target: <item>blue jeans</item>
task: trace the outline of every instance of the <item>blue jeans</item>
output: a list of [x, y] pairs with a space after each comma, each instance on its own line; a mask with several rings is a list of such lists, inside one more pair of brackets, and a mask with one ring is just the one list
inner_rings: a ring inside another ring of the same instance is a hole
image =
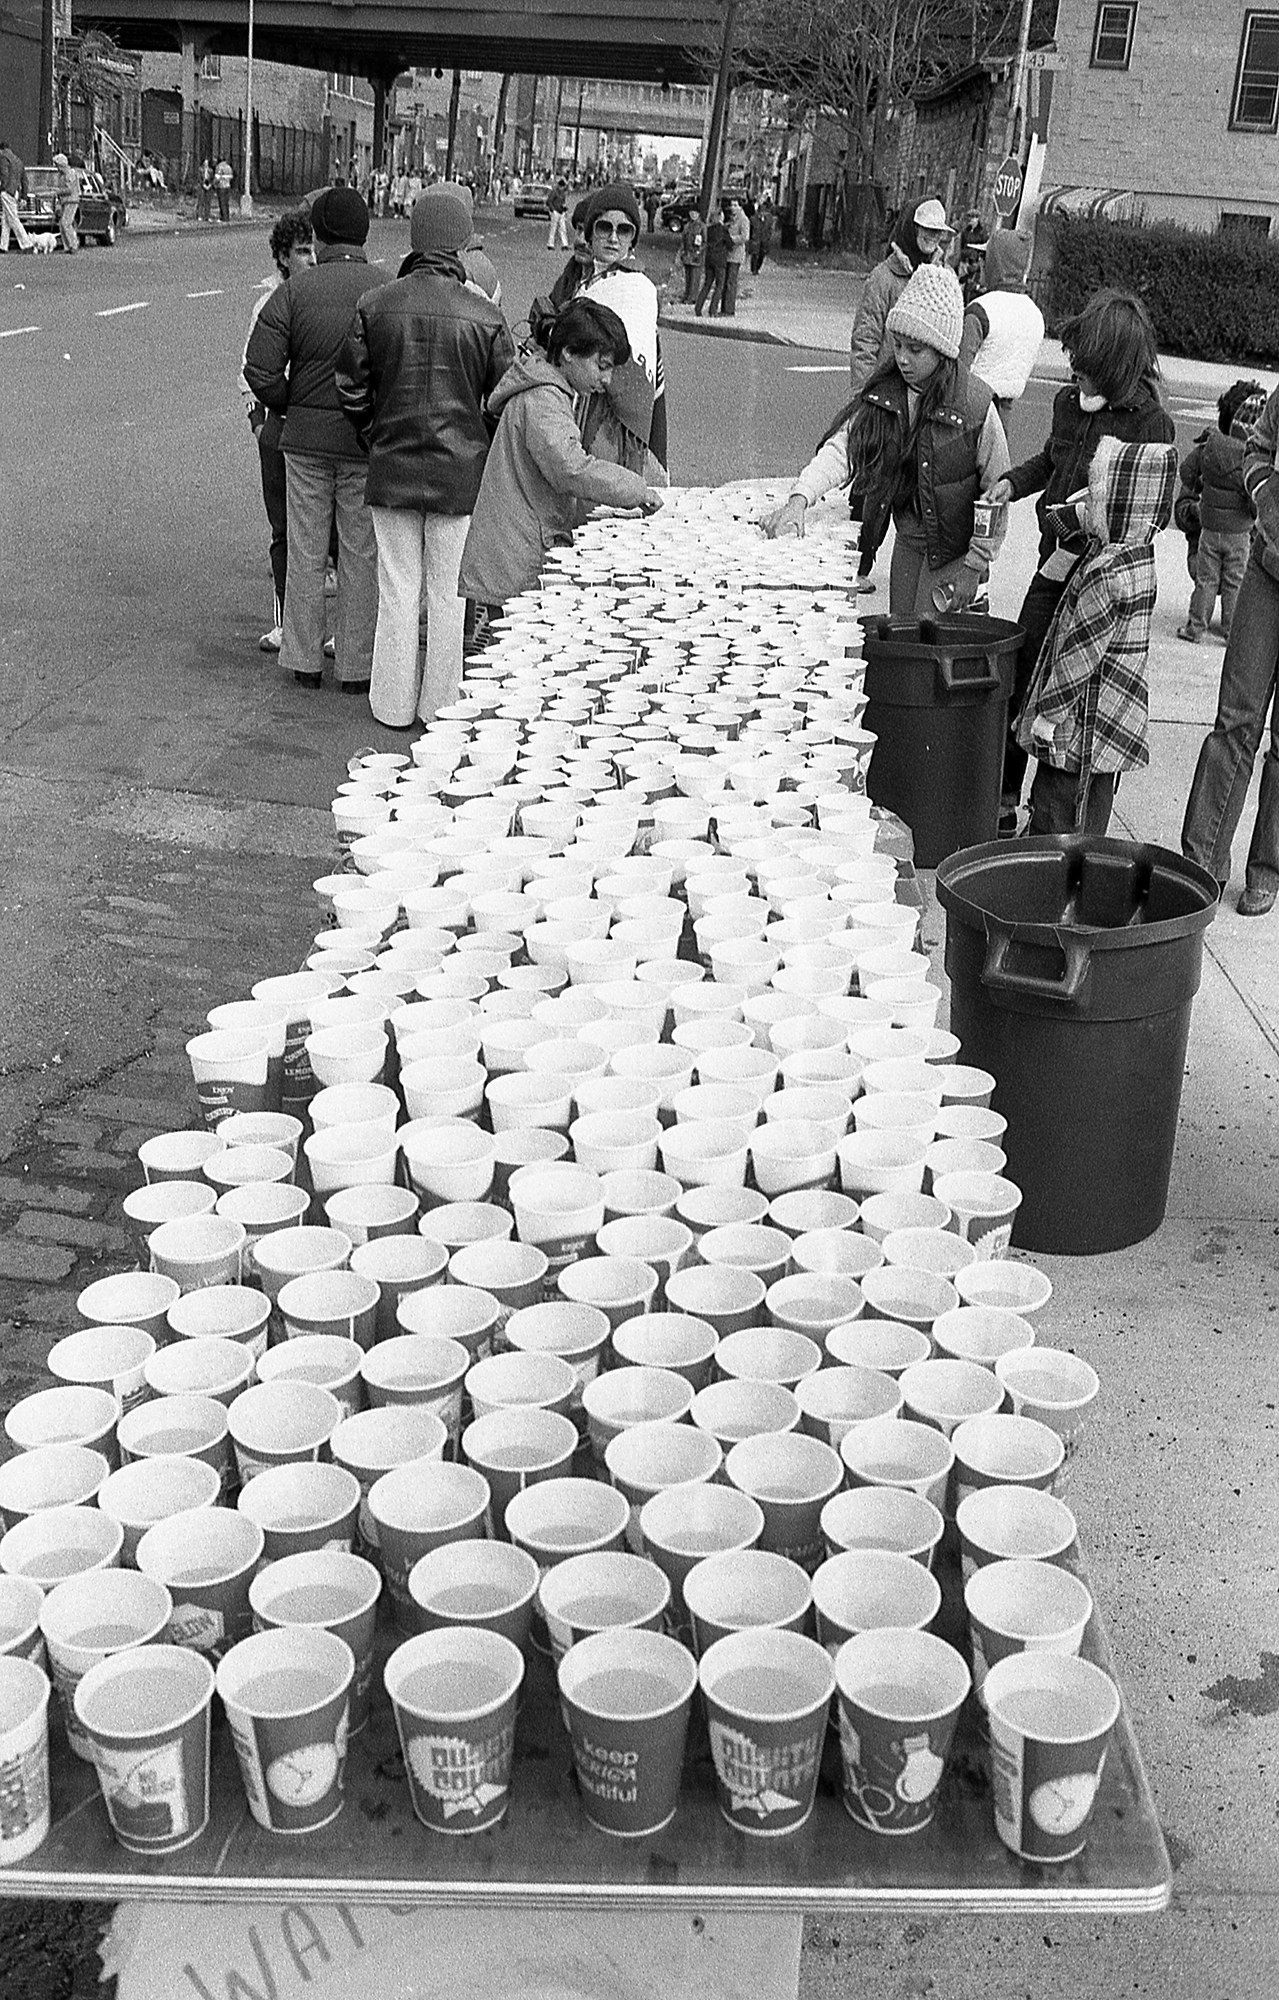
[[1241, 815], [1255, 759], [1270, 711], [1270, 739], [1263, 762], [1258, 808], [1246, 864], [1246, 887], [1265, 891], [1279, 886], [1279, 586], [1254, 557], [1249, 560], [1239, 594], [1223, 664], [1215, 724], [1202, 746], [1188, 800], [1182, 832], [1182, 852], [1208, 869], [1222, 883], [1229, 879], [1232, 841]]
[[1249, 534], [1224, 534], [1214, 530], [1203, 530], [1200, 537], [1195, 565], [1195, 586], [1190, 603], [1187, 624], [1195, 632], [1205, 632], [1210, 625], [1217, 596], [1221, 599], [1223, 633], [1228, 637], [1249, 554]]

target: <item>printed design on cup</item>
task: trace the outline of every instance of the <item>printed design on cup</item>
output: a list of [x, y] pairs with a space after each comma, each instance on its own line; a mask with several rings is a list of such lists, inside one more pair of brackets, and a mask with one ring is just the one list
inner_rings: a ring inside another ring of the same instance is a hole
[[192, 1603], [175, 1603], [165, 1634], [167, 1643], [184, 1646], [216, 1656], [224, 1647], [226, 1628], [222, 1612], [214, 1607]]
[[231, 1079], [202, 1078], [196, 1082], [195, 1089], [205, 1123], [212, 1129], [234, 1113], [262, 1111], [265, 1107], [265, 1085]]
[[918, 1809], [934, 1796], [944, 1774], [944, 1760], [932, 1749], [928, 1730], [908, 1731], [899, 1737], [889, 1735], [876, 1747], [864, 1745], [853, 1721], [841, 1704], [840, 1735], [846, 1781], [846, 1798], [851, 1814], [875, 1831], [903, 1831], [922, 1824]]
[[510, 1724], [476, 1740], [447, 1735], [419, 1734], [409, 1737], [406, 1754], [412, 1775], [421, 1792], [439, 1805], [445, 1823], [466, 1817], [477, 1820], [505, 1797], [509, 1787], [502, 1776], [510, 1770], [515, 1728]]
[[130, 1843], [171, 1842], [192, 1830], [183, 1765], [182, 1744], [179, 1739], [134, 1752], [95, 1741], [90, 1746], [112, 1824]]
[[1037, 1855], [1044, 1859], [1067, 1859], [1074, 1850], [1062, 1845], [1084, 1826], [1092, 1811], [1106, 1761], [1104, 1751], [1094, 1771], [1064, 1771], [1044, 1778], [1026, 1793], [1026, 1744], [1019, 1735], [1004, 1730], [994, 1718], [990, 1724], [993, 1781], [996, 1817], [1007, 1831], [1008, 1841], [1017, 1851], [1026, 1852], [1037, 1845], [1026, 1821], [1044, 1838]]
[[28, 1746], [12, 1757], [0, 1760], [0, 1843], [20, 1838], [45, 1817], [49, 1810], [47, 1755], [42, 1741]]
[[81, 1675], [73, 1672], [59, 1658], [54, 1650], [49, 1648], [49, 1677], [62, 1706], [68, 1744], [75, 1754], [91, 1762], [93, 1755], [91, 1740], [75, 1712], [74, 1697]]
[[987, 1230], [979, 1232], [975, 1229], [968, 1239], [975, 1246], [980, 1260], [996, 1260], [1004, 1258], [1008, 1252], [1012, 1230], [1012, 1222], [1002, 1222]]
[[579, 1787], [585, 1793], [602, 1801], [633, 1806], [639, 1801], [640, 1750], [613, 1748], [593, 1741], [585, 1725], [574, 1731], [565, 1712], [564, 1723], [573, 1740], [574, 1764]]
[[730, 1810], [765, 1822], [800, 1810], [812, 1792], [825, 1726], [807, 1737], [788, 1743], [761, 1745], [744, 1732], [712, 1719], [709, 1724], [710, 1745], [716, 1770], [729, 1797]]
[[284, 1805], [300, 1809], [316, 1804], [334, 1787], [339, 1791], [343, 1788], [348, 1711], [344, 1708], [335, 1740], [314, 1742], [291, 1748], [275, 1758], [266, 1767], [265, 1780], [268, 1791]]

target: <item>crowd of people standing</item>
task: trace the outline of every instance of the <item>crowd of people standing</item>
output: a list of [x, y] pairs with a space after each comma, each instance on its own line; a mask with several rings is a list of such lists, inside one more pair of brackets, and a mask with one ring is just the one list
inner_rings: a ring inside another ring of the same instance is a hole
[[[665, 481], [666, 425], [655, 288], [631, 256], [642, 220], [629, 185], [597, 188], [576, 217], [582, 247], [529, 317], [534, 337], [517, 358], [492, 266], [477, 244], [471, 191], [458, 183], [424, 188], [410, 215], [410, 250], [390, 284], [376, 278], [367, 261], [368, 206], [355, 190], [336, 185], [273, 227], [277, 282], [257, 304], [241, 366], [258, 440], [277, 607], [277, 625], [261, 641], [303, 687], [319, 688], [328, 651], [339, 689], [368, 695], [374, 717], [391, 728], [409, 728], [455, 698], [460, 684], [468, 602], [489, 608], [534, 582], [549, 547], [568, 537], [595, 501], [654, 509]], [[335, 578], [335, 632], [326, 642], [326, 572]]]

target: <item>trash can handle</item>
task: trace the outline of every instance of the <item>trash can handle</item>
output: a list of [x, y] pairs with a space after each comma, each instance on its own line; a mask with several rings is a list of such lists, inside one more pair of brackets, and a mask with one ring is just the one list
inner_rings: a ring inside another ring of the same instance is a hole
[[1075, 933], [1061, 934], [1054, 931], [1053, 940], [1064, 956], [1063, 977], [1053, 978], [1015, 970], [1007, 963], [1014, 940], [1013, 933], [986, 914], [987, 950], [981, 978], [984, 985], [998, 991], [1026, 993], [1065, 1004], [1073, 1003], [1078, 998], [1090, 970], [1091, 949], [1089, 940]]
[[943, 687], [947, 692], [960, 691], [986, 693], [1000, 689], [1001, 681], [998, 665], [987, 656], [983, 656], [981, 663], [983, 671], [974, 675], [956, 673], [957, 657], [943, 652], [937, 658], [937, 668]]

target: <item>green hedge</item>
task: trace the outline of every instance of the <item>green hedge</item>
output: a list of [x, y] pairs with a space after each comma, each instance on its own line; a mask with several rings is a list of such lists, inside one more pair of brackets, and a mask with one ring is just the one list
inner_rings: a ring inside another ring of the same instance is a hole
[[1061, 217], [1052, 219], [1051, 265], [1044, 308], [1050, 330], [1055, 332], [1101, 286], [1121, 287], [1142, 296], [1154, 321], [1161, 351], [1200, 360], [1279, 366], [1279, 244], [1240, 233], [1207, 234], [1167, 224], [1141, 225]]

